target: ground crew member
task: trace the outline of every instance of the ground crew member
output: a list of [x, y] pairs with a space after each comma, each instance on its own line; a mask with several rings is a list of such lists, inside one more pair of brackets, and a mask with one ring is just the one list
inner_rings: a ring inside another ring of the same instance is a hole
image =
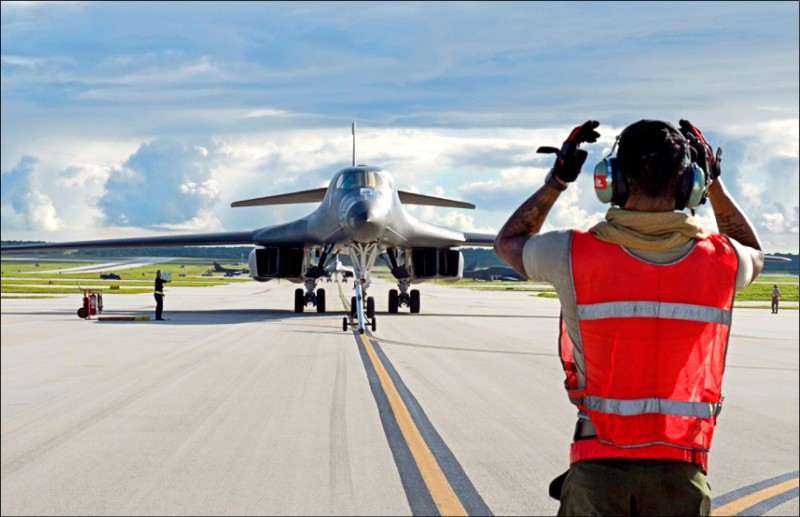
[[161, 270], [157, 270], [156, 275], [155, 282], [154, 295], [156, 302], [156, 307], [155, 320], [163, 320], [162, 314], [163, 310], [163, 299], [164, 295], [163, 288], [163, 284], [170, 281], [162, 279]]
[[[628, 126], [617, 139], [618, 154], [599, 163], [594, 174], [598, 197], [613, 204], [603, 221], [587, 231], [567, 230], [539, 233], [548, 213], [559, 196], [578, 175], [587, 156], [580, 143], [597, 141], [599, 122], [589, 121], [575, 128], [560, 149], [540, 148], [558, 156], [542, 187], [514, 212], [496, 237], [495, 252], [521, 275], [553, 284], [561, 304], [559, 348], [569, 400], [578, 407], [578, 419], [570, 452], [570, 469], [551, 484], [551, 495], [560, 499], [559, 515], [710, 515], [711, 496], [706, 480], [708, 452], [722, 402], [721, 387], [734, 293], [748, 285], [763, 268], [763, 253], [755, 229], [719, 179], [721, 150], [715, 154], [698, 129], [683, 119], [679, 130], [666, 122], [645, 119]], [[704, 202], [705, 187], [721, 234], [710, 234], [690, 215], [679, 210]]]
[[778, 307], [780, 295], [781, 294], [778, 288], [777, 284], [774, 284], [772, 294], [772, 301], [771, 305], [773, 314], [778, 314]]

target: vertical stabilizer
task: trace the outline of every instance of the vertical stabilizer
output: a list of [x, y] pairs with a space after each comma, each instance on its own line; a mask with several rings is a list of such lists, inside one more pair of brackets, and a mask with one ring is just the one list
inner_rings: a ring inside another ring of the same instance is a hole
[[355, 139], [356, 131], [356, 122], [352, 122], [352, 131], [353, 141], [352, 162], [352, 166], [355, 167], [356, 165], [356, 137]]

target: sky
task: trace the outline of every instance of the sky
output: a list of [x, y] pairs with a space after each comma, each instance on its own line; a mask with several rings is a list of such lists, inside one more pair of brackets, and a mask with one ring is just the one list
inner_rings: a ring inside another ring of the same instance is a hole
[[[798, 2], [2, 2], [0, 148], [2, 239], [58, 241], [255, 229], [307, 215], [315, 205], [230, 208], [233, 201], [325, 186], [334, 173], [352, 162], [351, 122], [357, 122], [357, 161], [389, 170], [400, 189], [473, 202], [477, 210], [409, 207], [416, 217], [468, 231], [495, 232], [542, 183], [554, 156], [535, 153], [539, 145], [559, 146], [572, 128], [592, 118], [601, 122], [599, 142], [583, 146], [590, 153], [581, 176], [557, 201], [543, 229], [591, 228], [607, 211], [593, 193], [591, 173], [624, 127], [640, 119], [691, 120], [714, 146], [723, 148], [722, 180], [757, 228], [766, 252], [798, 253], [799, 127]], [[702, 224], [717, 229], [709, 203], [696, 211]]]

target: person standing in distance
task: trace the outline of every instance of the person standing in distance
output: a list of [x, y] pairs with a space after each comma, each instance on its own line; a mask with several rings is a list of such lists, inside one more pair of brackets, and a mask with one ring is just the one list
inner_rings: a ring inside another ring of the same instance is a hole
[[[699, 130], [683, 119], [679, 130], [665, 121], [641, 120], [624, 129], [611, 152], [595, 169], [595, 190], [601, 200], [612, 204], [604, 221], [587, 231], [571, 230], [539, 233], [552, 206], [579, 174], [588, 154], [579, 145], [597, 140], [599, 122], [590, 120], [573, 130], [561, 148], [539, 148], [558, 156], [543, 185], [512, 214], [497, 236], [494, 248], [499, 257], [523, 276], [553, 284], [561, 305], [559, 350], [568, 396], [578, 411], [568, 471], [551, 483], [550, 494], [560, 500], [559, 515], [710, 515], [711, 498], [706, 476], [713, 433], [722, 404], [721, 384], [735, 292], [749, 285], [763, 268], [763, 249], [753, 226], [726, 189], [720, 177], [721, 149], [715, 154]], [[682, 209], [695, 209], [708, 195], [720, 234], [711, 234]]]
[[773, 314], [777, 314], [778, 310], [779, 300], [781, 293], [777, 285], [778, 284], [774, 284], [772, 292], [772, 300], [771, 305]]
[[156, 274], [154, 291], [154, 295], [156, 304], [155, 320], [163, 320], [162, 314], [163, 312], [163, 300], [164, 296], [163, 287], [164, 283], [169, 282], [169, 280], [163, 280], [161, 270], [157, 270]]

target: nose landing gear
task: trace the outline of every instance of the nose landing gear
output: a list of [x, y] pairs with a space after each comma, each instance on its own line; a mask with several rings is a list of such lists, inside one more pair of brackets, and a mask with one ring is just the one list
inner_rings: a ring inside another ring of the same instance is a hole
[[[365, 332], [367, 324], [370, 324], [373, 332], [376, 328], [376, 324], [374, 298], [366, 296], [366, 291], [370, 284], [369, 273], [381, 249], [377, 241], [365, 244], [353, 242], [349, 245], [350, 255], [354, 270], [356, 296], [351, 301], [351, 319], [361, 335]], [[343, 330], [347, 330], [343, 322]]]
[[375, 314], [375, 309], [374, 298], [364, 296], [365, 292], [362, 282], [356, 280], [356, 296], [351, 298], [350, 311], [350, 320], [346, 316], [343, 320], [343, 331], [347, 331], [350, 326], [354, 327], [358, 330], [359, 334], [364, 334], [368, 323], [373, 331], [376, 331], [377, 325]]

